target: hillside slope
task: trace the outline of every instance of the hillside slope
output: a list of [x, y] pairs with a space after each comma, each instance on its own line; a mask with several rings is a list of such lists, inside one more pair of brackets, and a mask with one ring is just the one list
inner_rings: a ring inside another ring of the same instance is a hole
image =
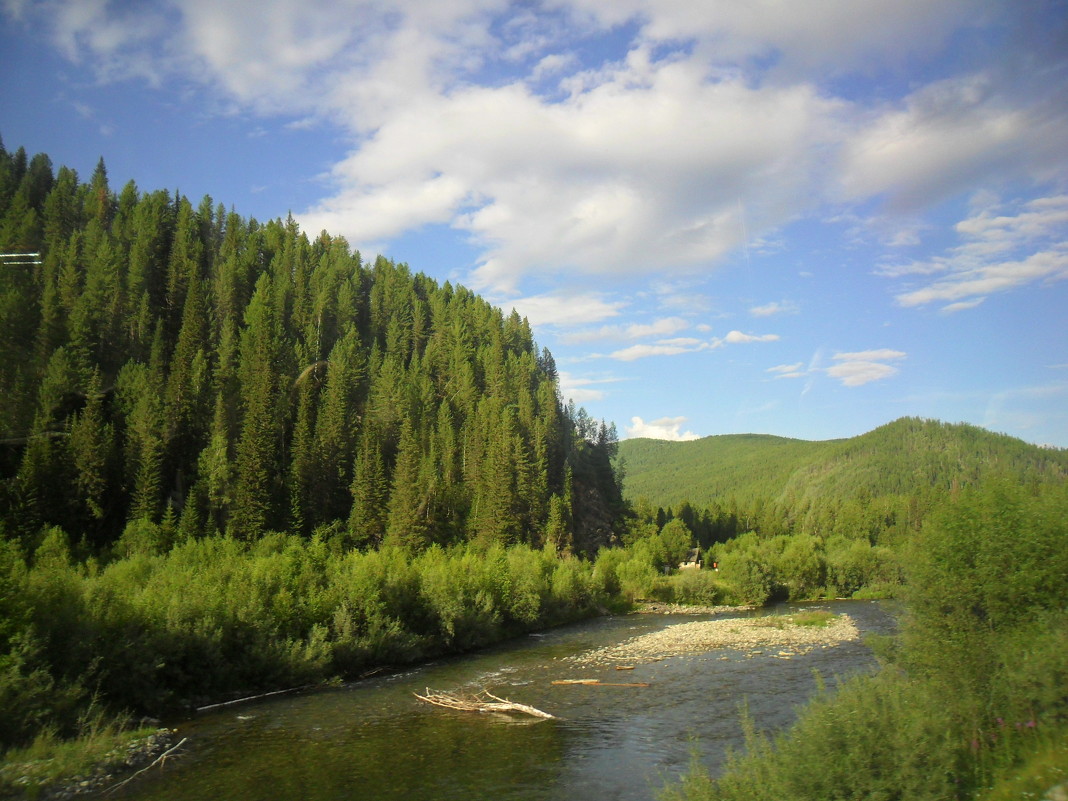
[[618, 459], [624, 468], [624, 494], [631, 500], [643, 498], [654, 505], [670, 507], [686, 501], [701, 506], [730, 500], [747, 505], [758, 501], [788, 504], [806, 503], [818, 498], [923, 494], [930, 491], [971, 484], [992, 473], [1005, 473], [1024, 482], [1044, 482], [1068, 479], [1068, 450], [1043, 448], [974, 426], [904, 417], [862, 435], [847, 439], [814, 442], [763, 435], [721, 435], [683, 443], [634, 438], [620, 443]]
[[59, 526], [93, 551], [111, 547], [133, 523], [160, 524], [171, 541], [221, 531], [252, 542], [270, 531], [325, 534], [351, 545], [401, 544], [414, 548], [465, 541], [549, 543], [588, 551], [607, 541], [621, 500], [608, 462], [615, 442], [589, 420], [560, 404], [552, 355], [536, 347], [529, 325], [514, 312], [507, 316], [470, 291], [437, 281], [380, 257], [368, 265], [340, 236], [306, 236], [292, 219], [258, 223], [206, 198], [198, 205], [166, 191], [142, 192], [132, 181], [113, 193], [102, 159], [87, 184], [65, 166], [54, 175], [50, 158], [0, 147], [0, 252], [28, 254], [0, 271], [0, 526], [32, 552], [49, 527]]

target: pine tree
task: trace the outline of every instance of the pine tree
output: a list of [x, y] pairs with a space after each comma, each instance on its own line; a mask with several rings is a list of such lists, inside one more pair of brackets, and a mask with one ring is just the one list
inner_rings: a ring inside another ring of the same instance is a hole
[[332, 349], [326, 371], [326, 380], [320, 412], [315, 426], [315, 459], [317, 467], [317, 505], [322, 521], [346, 518], [351, 505], [349, 490], [352, 478], [352, 466], [358, 418], [358, 404], [361, 398], [365, 370], [357, 331], [353, 327]]
[[401, 433], [389, 499], [389, 515], [385, 543], [416, 549], [426, 546], [428, 529], [425, 516], [430, 502], [431, 488], [423, 485], [421, 468], [422, 450], [411, 421], [405, 421]]
[[351, 492], [353, 498], [349, 521], [349, 531], [354, 543], [361, 546], [378, 546], [385, 537], [389, 506], [390, 487], [378, 435], [366, 424], [362, 430], [354, 467], [354, 474]]
[[215, 410], [209, 442], [199, 456], [197, 467], [197, 473], [205, 496], [206, 512], [206, 525], [211, 529], [222, 532], [227, 530], [233, 494], [234, 478], [234, 469], [231, 457], [228, 418], [225, 403], [221, 394], [216, 396]]
[[70, 429], [70, 448], [75, 469], [75, 484], [79, 500], [84, 506], [90, 518], [98, 523], [104, 521], [111, 510], [111, 476], [114, 453], [114, 428], [106, 419], [104, 408], [104, 395], [101, 385], [99, 372], [94, 371], [86, 390], [86, 400], [84, 408], [74, 416]]
[[280, 426], [278, 415], [278, 350], [272, 280], [266, 272], [261, 277], [245, 315], [246, 326], [241, 337], [241, 353], [240, 374], [243, 409], [241, 433], [236, 452], [237, 475], [230, 523], [235, 533], [247, 539], [258, 537], [275, 522], [275, 495], [278, 485]]

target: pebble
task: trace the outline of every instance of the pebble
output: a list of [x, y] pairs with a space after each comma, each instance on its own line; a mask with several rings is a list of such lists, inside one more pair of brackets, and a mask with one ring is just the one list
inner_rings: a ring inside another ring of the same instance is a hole
[[861, 635], [849, 615], [841, 614], [824, 627], [784, 624], [781, 628], [767, 625], [767, 618], [748, 618], [690, 622], [671, 625], [661, 630], [638, 636], [617, 645], [596, 649], [567, 658], [579, 664], [608, 664], [616, 661], [647, 662], [670, 657], [723, 649], [745, 651], [747, 657], [764, 654], [767, 649], [793, 649], [779, 651], [777, 656], [781, 658], [804, 655], [816, 647], [826, 647], [859, 639]]

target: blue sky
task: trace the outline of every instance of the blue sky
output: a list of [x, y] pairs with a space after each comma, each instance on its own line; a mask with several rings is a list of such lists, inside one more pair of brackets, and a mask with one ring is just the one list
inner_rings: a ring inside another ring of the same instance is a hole
[[812, 439], [854, 436], [905, 414], [975, 424], [1041, 444], [1068, 447], [1068, 6], [1064, 0], [612, 0], [395, 0], [166, 0], [0, 0], [0, 132], [6, 147], [45, 153], [87, 177], [103, 155], [115, 190], [132, 178], [144, 190], [167, 188], [199, 201], [203, 194], [261, 220], [293, 214], [307, 232], [342, 234], [369, 259], [379, 252], [436, 278], [466, 284], [507, 310], [519, 309], [556, 357], [565, 396], [617, 425], [620, 435], [677, 438], [749, 431]]

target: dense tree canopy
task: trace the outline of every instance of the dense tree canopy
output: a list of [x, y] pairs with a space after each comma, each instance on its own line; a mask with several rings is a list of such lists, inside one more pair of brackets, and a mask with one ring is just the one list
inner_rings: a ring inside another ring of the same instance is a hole
[[32, 550], [48, 527], [57, 525], [95, 550], [113, 544], [130, 521], [147, 520], [190, 534], [222, 532], [252, 541], [275, 529], [307, 534], [323, 527], [353, 546], [400, 544], [415, 549], [461, 541], [543, 543], [548, 528], [557, 547], [590, 550], [610, 539], [621, 498], [608, 460], [616, 443], [608, 430], [559, 401], [552, 355], [536, 346], [526, 320], [501, 312], [463, 287], [442, 284], [383, 258], [368, 264], [341, 239], [324, 232], [311, 241], [291, 219], [258, 223], [205, 199], [198, 205], [163, 191], [143, 193], [131, 181], [116, 195], [102, 159], [87, 184], [66, 167], [54, 176], [50, 159], [0, 147], [0, 252], [40, 253], [37, 264], [0, 267], [0, 437], [1, 513], [7, 533]]

